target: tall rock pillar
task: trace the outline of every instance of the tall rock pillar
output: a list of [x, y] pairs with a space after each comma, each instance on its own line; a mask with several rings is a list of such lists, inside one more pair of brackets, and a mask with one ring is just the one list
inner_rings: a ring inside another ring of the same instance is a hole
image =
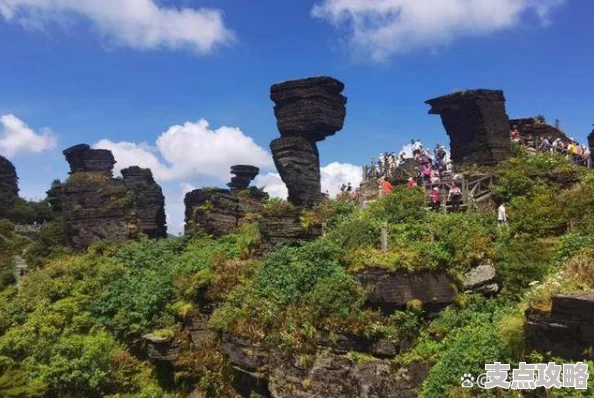
[[272, 141], [270, 145], [276, 167], [289, 192], [289, 201], [296, 206], [312, 206], [322, 200], [319, 155], [317, 143], [334, 134], [342, 129], [346, 113], [346, 106], [347, 99], [341, 94], [344, 89], [344, 83], [329, 77], [315, 77], [276, 84], [271, 87], [271, 98], [275, 105], [274, 110], [281, 138]]
[[590, 167], [594, 167], [594, 129], [592, 129], [592, 131], [588, 137], [588, 145], [590, 148]]
[[13, 206], [14, 201], [18, 198], [18, 194], [19, 190], [18, 185], [18, 179], [15, 167], [9, 160], [2, 156], [0, 156], [0, 218], [8, 216], [9, 211]]
[[506, 159], [510, 156], [510, 140], [509, 136], [510, 124], [506, 111], [503, 91], [479, 89], [455, 93], [426, 101], [431, 107], [430, 114], [439, 114], [451, 141], [451, 158], [455, 165], [473, 164], [484, 165], [492, 165]]

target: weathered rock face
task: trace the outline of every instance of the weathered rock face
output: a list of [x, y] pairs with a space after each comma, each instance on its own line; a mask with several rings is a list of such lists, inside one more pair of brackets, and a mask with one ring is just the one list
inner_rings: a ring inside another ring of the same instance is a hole
[[367, 305], [373, 308], [378, 308], [388, 313], [404, 309], [411, 300], [418, 300], [422, 303], [425, 310], [432, 311], [439, 310], [454, 302], [455, 292], [452, 286], [452, 281], [443, 273], [428, 272], [409, 273], [405, 271], [390, 272], [382, 269], [370, 268], [355, 276], [367, 292]]
[[136, 225], [141, 232], [152, 238], [161, 238], [167, 236], [166, 225], [166, 216], [164, 208], [165, 199], [161, 187], [154, 180], [151, 170], [135, 166], [121, 170], [124, 183], [129, 191], [128, 195], [134, 196], [132, 205], [127, 209], [129, 216], [137, 218]]
[[246, 165], [236, 165], [231, 167], [231, 173], [235, 175], [231, 180], [231, 181], [228, 185], [233, 193], [237, 192], [242, 191], [248, 188], [250, 184], [256, 177], [259, 173], [259, 168], [254, 166]]
[[505, 107], [505, 99], [502, 91], [488, 90], [481, 90], [459, 92], [426, 101], [432, 107], [429, 113], [441, 115], [442, 121], [451, 141], [451, 157], [454, 164], [459, 165], [470, 164], [491, 165], [506, 159], [510, 156], [510, 145], [509, 132], [510, 124]]
[[414, 361], [408, 368], [399, 368], [383, 360], [368, 361], [360, 366], [346, 357], [325, 353], [316, 356], [312, 365], [307, 366], [297, 358], [289, 355], [279, 354], [271, 356], [269, 390], [272, 397], [277, 398], [324, 398], [328, 397], [339, 398], [365, 397], [370, 398], [412, 398], [418, 396], [420, 386], [428, 374], [428, 366]]
[[147, 354], [150, 359], [163, 362], [173, 362], [179, 358], [181, 344], [173, 339], [160, 337], [152, 334], [148, 334], [142, 337], [147, 343]]
[[464, 291], [478, 293], [488, 296], [496, 294], [499, 290], [499, 280], [493, 263], [489, 261], [479, 265], [466, 273], [464, 278], [465, 280], [463, 287]]
[[18, 185], [18, 179], [14, 165], [9, 160], [2, 156], [0, 156], [0, 216], [4, 215], [12, 207], [14, 200], [18, 198], [18, 194], [19, 190]]
[[278, 245], [289, 245], [305, 241], [311, 241], [321, 236], [321, 229], [314, 227], [307, 230], [302, 227], [300, 215], [300, 209], [297, 208], [290, 211], [283, 212], [283, 214], [273, 215], [267, 214], [260, 222], [260, 231], [262, 238], [263, 246], [263, 250], [269, 250]]
[[535, 118], [519, 118], [519, 119], [510, 119], [510, 127], [512, 130], [515, 126], [522, 136], [529, 136], [541, 138], [544, 137], [551, 137], [553, 140], [557, 138], [564, 140], [569, 140], [565, 133], [551, 125], [542, 122]]
[[312, 206], [322, 201], [319, 152], [316, 143], [301, 137], [287, 137], [277, 139], [271, 142], [271, 148], [275, 165], [287, 187], [289, 192], [288, 199], [294, 206]]
[[164, 198], [161, 188], [154, 180], [150, 170], [133, 167], [122, 170], [123, 179], [112, 179], [113, 157], [109, 151], [88, 149], [88, 145], [82, 144], [64, 151], [67, 159], [73, 162], [71, 166], [72, 173], [68, 180], [59, 186], [60, 192], [60, 201], [66, 224], [69, 241], [72, 247], [78, 250], [86, 248], [92, 243], [98, 241], [121, 242], [137, 237], [140, 232], [154, 238], [166, 237]]
[[276, 84], [271, 87], [271, 99], [277, 104], [274, 108], [278, 129], [282, 136], [301, 136], [312, 141], [320, 141], [342, 129], [346, 113], [345, 107], [347, 100], [341, 93], [344, 89], [344, 83], [329, 77], [313, 77]]
[[580, 360], [589, 357], [584, 352], [592, 347], [594, 339], [594, 294], [580, 294], [578, 295], [560, 295], [552, 297], [552, 307], [550, 313], [543, 313], [532, 310], [527, 310], [526, 334], [528, 341], [532, 347], [541, 352], [551, 352], [555, 355], [568, 359]]
[[187, 193], [184, 200], [185, 204], [185, 227], [187, 231], [195, 226], [199, 226], [207, 233], [214, 236], [221, 236], [232, 233], [240, 224], [242, 220], [247, 214], [252, 213], [258, 214], [262, 212], [263, 206], [261, 202], [263, 198], [258, 195], [255, 198], [249, 195], [243, 196], [234, 195], [230, 190], [215, 188], [207, 188], [205, 189], [200, 189]]
[[63, 152], [70, 166], [71, 174], [79, 172], [100, 172], [112, 176], [113, 167], [116, 163], [111, 151], [102, 149], [90, 149], [89, 145], [85, 144], [79, 144], [63, 151]]
[[271, 149], [276, 166], [282, 179], [289, 191], [289, 201], [296, 206], [312, 206], [322, 200], [320, 180], [320, 170], [319, 153], [315, 142], [320, 141], [342, 129], [346, 113], [346, 98], [341, 93], [344, 88], [344, 84], [332, 78], [326, 77], [317, 77], [286, 82], [274, 85], [271, 89], [271, 98], [276, 104], [274, 109], [281, 138], [271, 142]]

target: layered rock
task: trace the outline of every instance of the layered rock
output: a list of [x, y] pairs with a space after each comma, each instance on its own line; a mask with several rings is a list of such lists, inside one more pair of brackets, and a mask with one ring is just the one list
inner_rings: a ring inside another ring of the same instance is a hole
[[588, 357], [587, 351], [591, 350], [594, 340], [594, 294], [564, 295], [552, 296], [552, 306], [550, 312], [541, 312], [530, 308], [526, 314], [526, 334], [529, 344], [535, 349], [543, 353], [550, 352], [554, 355], [567, 359], [580, 360]]
[[367, 293], [367, 306], [380, 309], [386, 313], [391, 313], [395, 311], [405, 309], [414, 299], [421, 303], [425, 311], [437, 311], [452, 303], [456, 297], [452, 282], [445, 273], [440, 273], [425, 271], [414, 273], [403, 271], [390, 272], [379, 268], [370, 268], [354, 276], [361, 283]]
[[200, 226], [207, 234], [217, 237], [232, 233], [241, 223], [245, 216], [251, 213], [258, 214], [262, 212], [263, 208], [262, 201], [266, 196], [262, 195], [260, 191], [253, 195], [248, 191], [248, 195], [242, 196], [236, 195], [229, 190], [217, 188], [207, 188], [203, 189], [198, 189], [187, 193], [184, 200], [185, 204], [185, 226], [186, 232], [196, 226]]
[[360, 364], [344, 356], [324, 353], [315, 356], [311, 364], [304, 363], [298, 357], [281, 353], [271, 356], [270, 363], [270, 375], [269, 390], [272, 397], [277, 398], [350, 398], [354, 397], [383, 398], [387, 397], [412, 398], [418, 396], [420, 387], [428, 374], [429, 367], [423, 363], [413, 362], [407, 367], [400, 367], [383, 360], [370, 360]]
[[9, 209], [12, 208], [13, 203], [18, 197], [19, 188], [18, 187], [18, 179], [14, 165], [9, 160], [2, 156], [0, 156], [0, 216], [7, 215]]
[[344, 88], [344, 84], [335, 79], [328, 77], [318, 77], [291, 81], [278, 84], [272, 86], [270, 98], [275, 102], [274, 110], [281, 138], [271, 142], [271, 149], [276, 167], [289, 192], [289, 201], [296, 206], [312, 206], [321, 201], [323, 197], [321, 193], [319, 153], [316, 142], [321, 141], [341, 130], [343, 126], [346, 113], [346, 98], [341, 93]]
[[345, 107], [347, 100], [341, 93], [344, 89], [344, 83], [329, 77], [316, 77], [296, 80], [272, 85], [270, 98], [276, 103], [274, 110], [277, 121], [277, 126], [282, 137], [291, 136], [301, 136], [312, 141], [321, 141], [342, 129], [346, 113]]
[[94, 172], [103, 173], [111, 177], [112, 176], [113, 168], [116, 162], [111, 151], [103, 149], [90, 149], [90, 146], [86, 144], [79, 144], [63, 151], [71, 170], [70, 175], [82, 172]]
[[272, 141], [270, 146], [273, 154], [273, 158], [277, 169], [288, 189], [288, 199], [294, 206], [312, 206], [320, 202], [323, 198], [321, 191], [321, 182], [319, 152], [316, 143], [308, 140], [302, 137], [284, 137]]
[[568, 138], [562, 131], [555, 127], [541, 121], [537, 118], [520, 118], [518, 119], [510, 119], [510, 129], [516, 128], [520, 132], [521, 136], [529, 136], [541, 139], [545, 137], [549, 137], [554, 141], [557, 137], [567, 142]]
[[259, 173], [259, 168], [254, 166], [246, 165], [236, 165], [231, 167], [231, 172], [234, 176], [229, 184], [227, 184], [230, 188], [232, 193], [239, 192], [247, 189], [252, 181], [254, 180]]
[[470, 270], [465, 274], [463, 288], [465, 292], [479, 293], [488, 296], [496, 294], [499, 290], [499, 279], [495, 267], [492, 262], [488, 261]]
[[134, 195], [132, 203], [127, 210], [129, 216], [137, 220], [136, 225], [139, 231], [151, 238], [161, 238], [167, 236], [166, 225], [166, 216], [164, 208], [165, 198], [163, 194], [162, 189], [154, 180], [151, 170], [138, 167], [139, 166], [133, 166], [126, 169], [122, 169], [121, 172], [125, 186], [129, 189], [128, 195]]
[[142, 337], [147, 343], [147, 354], [150, 359], [162, 362], [169, 362], [171, 363], [175, 361], [179, 358], [181, 344], [172, 338], [162, 337], [152, 334], [148, 334]]
[[265, 251], [269, 250], [278, 245], [291, 245], [301, 242], [314, 240], [323, 234], [320, 227], [312, 227], [308, 229], [304, 228], [301, 222], [301, 212], [299, 208], [294, 209], [282, 211], [282, 214], [266, 214], [260, 222], [260, 232], [262, 239], [262, 249]]
[[442, 121], [451, 141], [451, 158], [455, 165], [475, 164], [482, 165], [492, 165], [506, 159], [510, 156], [510, 141], [509, 136], [510, 122], [506, 113], [504, 93], [501, 91], [479, 89], [455, 93], [426, 101], [431, 107], [430, 114], [441, 114]]
[[81, 144], [63, 151], [71, 166], [71, 176], [64, 183], [59, 185], [61, 206], [65, 221], [70, 245], [77, 250], [83, 249], [97, 241], [122, 242], [136, 237], [141, 233], [153, 238], [166, 237], [164, 198], [161, 188], [154, 180], [150, 170], [133, 167], [122, 170], [123, 179], [112, 179], [114, 161], [110, 151], [89, 149], [87, 145]]

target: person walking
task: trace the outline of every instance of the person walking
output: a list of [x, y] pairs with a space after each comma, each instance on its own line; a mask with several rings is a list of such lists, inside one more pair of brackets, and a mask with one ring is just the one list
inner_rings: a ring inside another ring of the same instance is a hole
[[498, 209], [498, 223], [501, 227], [501, 225], [506, 225], [508, 220], [506, 212], [506, 208], [504, 203], [501, 203], [501, 204]]
[[462, 194], [461, 190], [458, 186], [454, 184], [451, 188], [449, 192], [448, 199], [448, 201], [451, 201], [452, 205], [452, 210], [453, 212], [457, 212], [459, 210], [459, 206], [462, 198]]

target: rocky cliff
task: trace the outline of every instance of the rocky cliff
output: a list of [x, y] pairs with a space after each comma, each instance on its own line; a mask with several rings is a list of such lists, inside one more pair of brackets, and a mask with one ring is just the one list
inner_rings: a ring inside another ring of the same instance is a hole
[[18, 196], [19, 189], [18, 186], [18, 179], [14, 165], [9, 160], [2, 156], [0, 156], [0, 217], [5, 216], [10, 208], [11, 208], [14, 201]]
[[519, 118], [519, 119], [510, 119], [510, 129], [517, 128], [522, 136], [529, 136], [541, 138], [545, 137], [549, 137], [553, 140], [557, 138], [567, 141], [568, 139], [565, 133], [555, 127], [541, 121], [536, 118]]
[[484, 165], [492, 165], [506, 159], [511, 155], [509, 134], [510, 123], [506, 112], [504, 95], [502, 91], [478, 89], [455, 93], [426, 101], [431, 107], [429, 114], [439, 114], [451, 142], [451, 158], [455, 165], [473, 164]]
[[531, 346], [542, 353], [550, 352], [554, 355], [569, 359], [582, 360], [587, 354], [591, 358], [591, 351], [594, 338], [594, 294], [579, 294], [577, 295], [560, 295], [552, 297], [552, 306], [550, 312], [542, 312], [531, 309], [527, 311], [526, 333], [527, 339]]
[[343, 126], [346, 113], [345, 107], [347, 100], [341, 93], [344, 89], [344, 84], [337, 80], [329, 77], [316, 77], [285, 82], [272, 86], [270, 98], [275, 102], [274, 112], [277, 119], [277, 126], [282, 138], [271, 141], [271, 149], [276, 167], [289, 192], [289, 201], [296, 206], [312, 206], [321, 201], [323, 197], [321, 193], [319, 153], [316, 142], [321, 141], [341, 130]]
[[184, 201], [185, 205], [185, 227], [187, 231], [199, 225], [206, 233], [217, 237], [231, 233], [238, 227], [243, 219], [249, 214], [260, 214], [263, 210], [263, 200], [269, 196], [261, 190], [254, 187], [249, 188], [249, 183], [257, 176], [259, 169], [252, 166], [239, 165], [231, 167], [231, 171], [235, 176], [228, 185], [232, 189], [210, 188], [197, 189], [186, 194]]
[[92, 243], [98, 241], [121, 242], [136, 237], [141, 233], [153, 238], [166, 237], [164, 198], [161, 188], [154, 180], [150, 170], [133, 167], [122, 170], [123, 178], [112, 178], [115, 161], [110, 151], [90, 149], [88, 145], [82, 144], [67, 149], [63, 152], [71, 167], [71, 175], [60, 187], [60, 200], [66, 224], [69, 241], [72, 247], [78, 250], [86, 248]]

